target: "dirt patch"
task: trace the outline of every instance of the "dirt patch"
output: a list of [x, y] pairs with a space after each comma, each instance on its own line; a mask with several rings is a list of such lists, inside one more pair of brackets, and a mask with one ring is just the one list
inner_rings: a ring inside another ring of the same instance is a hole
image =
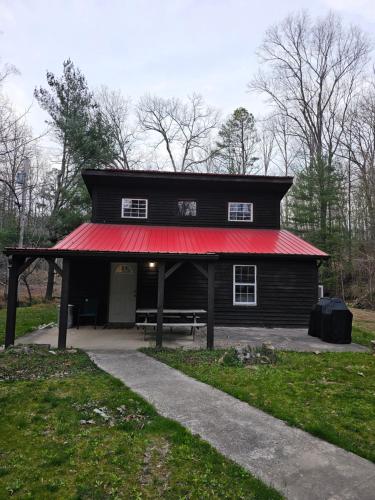
[[149, 443], [145, 451], [143, 461], [140, 479], [140, 484], [147, 487], [152, 487], [152, 491], [157, 491], [159, 497], [162, 498], [168, 486], [169, 472], [167, 465], [167, 458], [170, 448], [169, 442], [163, 438], [158, 438]]
[[375, 311], [369, 310], [359, 309], [355, 308], [351, 308], [351, 310], [353, 314], [353, 318], [356, 323], [358, 323], [358, 325], [373, 331], [375, 331]]

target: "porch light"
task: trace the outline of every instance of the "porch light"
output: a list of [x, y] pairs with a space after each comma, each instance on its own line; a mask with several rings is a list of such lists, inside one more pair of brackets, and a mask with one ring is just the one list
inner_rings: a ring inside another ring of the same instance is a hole
[[155, 262], [149, 262], [149, 268], [155, 268], [156, 264]]

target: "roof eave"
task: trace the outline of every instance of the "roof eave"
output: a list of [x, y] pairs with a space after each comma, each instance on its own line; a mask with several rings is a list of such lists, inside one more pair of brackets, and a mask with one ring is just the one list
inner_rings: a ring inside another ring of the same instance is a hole
[[118, 252], [91, 250], [73, 250], [50, 248], [18, 248], [6, 247], [3, 252], [7, 256], [13, 256], [49, 258], [81, 257], [126, 258], [165, 260], [187, 259], [212, 260], [217, 260], [220, 258], [230, 258], [234, 259], [251, 257], [256, 258], [285, 258], [309, 260], [326, 260], [331, 257], [327, 254], [322, 255], [318, 254], [302, 254], [248, 253], [215, 253], [197, 254], [191, 253], [187, 254], [181, 253], [166, 253], [144, 252]]
[[198, 182], [236, 183], [246, 183], [259, 185], [262, 184], [277, 186], [280, 191], [284, 196], [293, 184], [293, 177], [289, 176], [244, 175], [224, 174], [196, 173], [186, 173], [166, 171], [134, 170], [95, 169], [83, 169], [82, 176], [90, 195], [92, 194], [92, 188], [99, 179], [104, 177], [116, 179], [163, 180], [184, 180]]

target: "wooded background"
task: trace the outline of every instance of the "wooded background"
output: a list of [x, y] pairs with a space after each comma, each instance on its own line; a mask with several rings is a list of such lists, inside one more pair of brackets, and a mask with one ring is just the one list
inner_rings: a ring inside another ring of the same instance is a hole
[[[45, 83], [34, 91], [35, 99], [46, 113], [48, 124], [48, 139], [55, 148], [45, 148], [46, 138], [35, 137], [28, 123], [28, 111], [18, 114], [0, 86], [0, 251], [5, 246], [49, 246], [90, 216], [90, 201], [80, 176], [82, 168], [154, 169], [241, 174], [294, 175], [295, 185], [282, 203], [282, 225], [331, 254], [332, 259], [321, 267], [321, 281], [330, 292], [363, 307], [375, 307], [375, 72], [371, 40], [359, 27], [343, 25], [339, 16], [330, 13], [325, 18], [311, 19], [307, 13], [296, 13], [268, 29], [258, 50], [259, 72], [244, 83], [249, 92], [257, 92], [265, 101], [265, 115], [256, 117], [245, 107], [240, 106], [228, 117], [222, 117], [220, 111], [209, 106], [199, 93], [182, 98], [145, 95], [136, 104], [118, 91], [107, 88], [91, 89], [82, 72], [69, 60], [63, 62], [61, 76], [47, 72]], [[53, 268], [36, 262], [20, 279], [30, 301], [41, 296], [51, 300], [53, 292]], [[0, 258], [0, 275], [1, 297], [6, 297], [7, 262], [3, 254]], [[0, 85], [17, 69], [4, 63], [0, 76]]]

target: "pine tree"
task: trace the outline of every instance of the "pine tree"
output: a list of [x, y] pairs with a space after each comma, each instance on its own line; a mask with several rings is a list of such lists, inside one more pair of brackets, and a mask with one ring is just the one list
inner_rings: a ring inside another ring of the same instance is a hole
[[254, 116], [244, 108], [237, 108], [230, 117], [221, 127], [219, 134], [220, 139], [217, 143], [217, 151], [216, 156], [223, 169], [232, 174], [247, 174], [253, 171], [254, 163], [258, 158], [255, 157], [256, 146], [259, 141], [256, 129]]

